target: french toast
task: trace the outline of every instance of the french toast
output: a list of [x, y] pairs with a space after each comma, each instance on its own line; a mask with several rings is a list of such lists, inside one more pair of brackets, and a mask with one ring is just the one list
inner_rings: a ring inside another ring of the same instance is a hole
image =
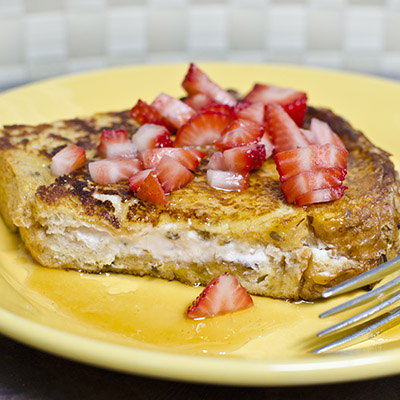
[[126, 181], [108, 185], [96, 184], [91, 180], [87, 166], [69, 174], [56, 177], [50, 171], [51, 158], [62, 148], [71, 143], [77, 144], [85, 149], [88, 159], [95, 161], [101, 133], [104, 129], [125, 129], [131, 136], [138, 127], [128, 111], [97, 114], [88, 118], [80, 118], [35, 126], [16, 125], [3, 127], [0, 136], [0, 209], [4, 220], [11, 230], [17, 230], [30, 253], [42, 266], [96, 273], [115, 272], [177, 280], [189, 285], [205, 285], [217, 275], [228, 271], [252, 294], [290, 300], [312, 300], [318, 298], [323, 290], [392, 258], [399, 252], [399, 190], [396, 172], [388, 154], [375, 146], [360, 132], [352, 128], [345, 120], [328, 110], [308, 106], [304, 127], [314, 118], [326, 121], [340, 137], [349, 152], [347, 174], [344, 182], [348, 188], [340, 200], [301, 207], [287, 203], [282, 193], [280, 178], [272, 158], [267, 159], [261, 167], [251, 173], [248, 189], [238, 192], [217, 190], [207, 185], [205, 176], [207, 157], [203, 159], [191, 182], [168, 195], [168, 205], [159, 205], [137, 198]]

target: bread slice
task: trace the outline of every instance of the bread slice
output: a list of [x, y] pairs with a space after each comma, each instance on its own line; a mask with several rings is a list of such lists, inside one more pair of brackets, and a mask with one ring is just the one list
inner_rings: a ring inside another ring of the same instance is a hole
[[101, 131], [106, 128], [125, 129], [131, 135], [137, 128], [128, 111], [98, 114], [88, 118], [76, 119], [35, 126], [16, 125], [4, 127], [0, 134], [0, 211], [10, 229], [18, 230], [24, 243], [37, 261], [45, 267], [71, 269], [94, 273], [115, 272], [177, 280], [190, 285], [204, 285], [217, 275], [229, 271], [252, 294], [277, 298], [311, 300], [319, 297], [324, 289], [373, 267], [397, 254], [399, 250], [399, 187], [395, 169], [386, 152], [376, 147], [360, 132], [355, 130], [344, 120], [328, 110], [308, 107], [306, 125], [312, 116], [326, 121], [341, 138], [349, 151], [348, 173], [344, 184], [348, 187], [343, 198], [334, 202], [301, 207], [287, 204], [281, 192], [279, 177], [273, 159], [267, 160], [261, 169], [251, 173], [249, 188], [241, 193], [216, 190], [207, 185], [205, 179], [205, 158], [188, 185], [169, 194], [169, 206], [159, 206], [135, 198], [127, 182], [105, 186], [99, 185], [91, 181], [86, 167], [72, 174], [55, 178], [49, 169], [51, 157], [66, 144], [75, 143], [85, 148], [89, 159], [95, 159]]

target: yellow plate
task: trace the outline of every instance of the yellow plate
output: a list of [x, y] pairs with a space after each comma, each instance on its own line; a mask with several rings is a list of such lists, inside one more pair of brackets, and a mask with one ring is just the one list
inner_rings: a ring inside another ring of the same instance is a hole
[[[11, 234], [0, 222], [0, 331], [12, 338], [49, 352], [91, 364], [126, 372], [197, 382], [251, 385], [289, 385], [347, 381], [400, 373], [400, 328], [394, 328], [343, 353], [319, 356], [311, 354], [311, 350], [320, 344], [315, 337], [316, 333], [339, 319], [318, 320], [318, 313], [346, 298], [313, 303], [294, 303], [255, 297], [255, 307], [246, 311], [202, 321], [192, 321], [185, 318], [185, 309], [202, 289], [161, 280], [104, 274], [97, 276], [41, 268], [29, 258], [16, 234]], [[273, 65], [200, 64], [207, 73], [224, 87], [236, 88], [243, 92], [249, 90], [255, 81], [298, 88], [307, 92], [311, 105], [328, 107], [343, 116], [381, 147], [393, 153], [394, 162], [400, 166], [400, 84], [386, 80], [329, 71]], [[25, 86], [0, 95], [0, 124], [32, 124], [85, 115], [99, 111], [123, 110], [131, 107], [139, 97], [150, 102], [160, 91], [179, 96], [183, 94], [180, 84], [188, 65], [165, 65], [113, 69], [60, 78]]]

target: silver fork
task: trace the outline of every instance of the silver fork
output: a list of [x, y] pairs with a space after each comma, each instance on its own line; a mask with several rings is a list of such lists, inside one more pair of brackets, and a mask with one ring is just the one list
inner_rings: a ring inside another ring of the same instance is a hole
[[[381, 286], [378, 286], [372, 290], [332, 308], [322, 313], [319, 317], [323, 318], [346, 311], [371, 301], [382, 298], [383, 300], [371, 307], [336, 324], [318, 333], [317, 336], [321, 338], [354, 327], [351, 333], [330, 342], [313, 351], [313, 353], [323, 353], [334, 349], [341, 348], [349, 345], [356, 340], [361, 341], [377, 335], [397, 323], [397, 319], [400, 318], [400, 307], [397, 307], [381, 315], [380, 312], [400, 299], [400, 289], [396, 288], [400, 285], [400, 276], [398, 276]], [[327, 298], [351, 291], [379, 281], [391, 274], [400, 269], [400, 255], [393, 259], [384, 263], [373, 269], [348, 280], [338, 285], [323, 292], [322, 297]], [[393, 294], [389, 297], [385, 298], [388, 294]]]

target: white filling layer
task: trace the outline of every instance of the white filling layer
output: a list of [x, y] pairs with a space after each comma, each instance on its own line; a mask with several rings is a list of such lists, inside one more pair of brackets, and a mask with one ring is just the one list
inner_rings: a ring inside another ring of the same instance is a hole
[[[249, 246], [246, 242], [233, 240], [226, 243], [214, 238], [206, 241], [196, 230], [184, 230], [177, 224], [168, 224], [156, 229], [149, 227], [137, 234], [122, 236], [112, 236], [109, 232], [96, 230], [89, 226], [72, 227], [64, 224], [54, 225], [54, 219], [52, 228], [47, 230], [48, 234], [56, 234], [57, 239], [55, 246], [59, 247], [61, 243], [57, 240], [67, 240], [64, 246], [69, 246], [72, 254], [82, 254], [83, 259], [87, 258], [86, 262], [92, 263], [111, 264], [118, 258], [133, 256], [141, 257], [148, 254], [162, 262], [172, 261], [186, 263], [206, 264], [212, 262], [231, 262], [241, 264], [254, 269], [267, 266], [277, 265], [288, 253], [270, 244], [266, 246], [261, 244]], [[346, 258], [334, 256], [334, 251], [321, 247], [309, 247], [313, 255], [314, 262], [321, 263], [340, 264], [344, 262]]]

